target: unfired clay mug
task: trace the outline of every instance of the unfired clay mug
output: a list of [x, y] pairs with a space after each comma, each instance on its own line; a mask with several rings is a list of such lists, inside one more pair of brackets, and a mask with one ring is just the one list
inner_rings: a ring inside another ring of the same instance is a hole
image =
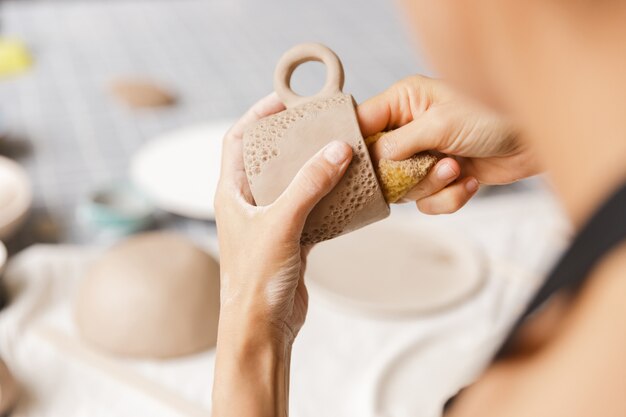
[[[345, 141], [353, 148], [353, 158], [344, 176], [338, 184], [311, 212], [305, 225], [301, 239], [303, 244], [311, 244], [330, 239], [383, 219], [389, 215], [390, 209], [384, 198], [359, 127], [355, 111], [355, 102], [351, 95], [342, 93], [344, 74], [340, 59], [328, 48], [318, 43], [308, 43], [298, 45], [286, 52], [278, 62], [274, 76], [274, 89], [286, 106], [286, 110], [262, 119], [246, 128], [243, 139], [245, 168], [252, 194], [257, 205], [270, 205], [284, 191], [307, 160], [333, 140]], [[289, 84], [294, 70], [301, 64], [309, 61], [318, 61], [325, 64], [327, 72], [326, 81], [321, 91], [313, 96], [305, 97], [295, 94]]]

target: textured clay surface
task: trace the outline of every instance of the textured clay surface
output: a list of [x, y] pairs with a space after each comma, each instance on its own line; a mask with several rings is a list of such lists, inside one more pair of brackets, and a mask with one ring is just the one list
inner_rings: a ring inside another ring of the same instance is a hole
[[314, 209], [309, 216], [302, 235], [302, 244], [311, 244], [330, 239], [386, 217], [389, 213], [389, 208], [384, 199], [357, 122], [352, 96], [338, 93], [333, 96], [315, 99], [258, 121], [247, 129], [244, 135], [244, 162], [252, 193], [258, 206], [270, 204], [283, 192], [305, 162], [328, 143], [334, 140], [344, 141], [353, 147], [353, 159], [345, 175], [336, 187]]
[[[440, 158], [427, 152], [421, 152], [405, 160], [398, 161], [382, 159], [377, 163], [376, 172], [385, 198], [388, 203], [393, 203], [397, 202], [401, 199], [414, 187], [425, 178], [432, 167], [437, 163]], [[389, 132], [382, 132], [365, 139], [365, 143], [369, 146]]]
[[78, 329], [83, 339], [100, 349], [118, 355], [145, 358], [160, 358], [175, 357], [200, 351], [215, 345], [219, 310], [219, 267], [215, 260], [184, 237], [170, 233], [153, 232], [134, 236], [106, 251], [89, 269], [79, 290], [74, 313]]

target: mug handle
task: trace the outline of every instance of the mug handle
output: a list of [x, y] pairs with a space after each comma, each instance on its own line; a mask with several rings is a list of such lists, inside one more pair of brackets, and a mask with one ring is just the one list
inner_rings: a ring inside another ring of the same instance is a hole
[[[316, 98], [328, 97], [341, 93], [344, 83], [344, 73], [342, 65], [339, 59], [335, 53], [327, 47], [318, 43], [306, 43], [297, 45], [286, 52], [279, 60], [274, 73], [274, 90], [285, 105], [289, 108], [302, 104]], [[297, 67], [302, 64], [311, 61], [322, 62], [326, 67], [326, 80], [324, 85], [318, 93], [312, 96], [306, 97], [296, 94], [291, 88], [290, 82], [292, 74]]]

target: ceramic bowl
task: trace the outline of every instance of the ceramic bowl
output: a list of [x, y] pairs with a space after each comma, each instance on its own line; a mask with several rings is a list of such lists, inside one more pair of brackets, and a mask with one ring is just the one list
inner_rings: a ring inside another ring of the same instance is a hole
[[13, 235], [22, 224], [26, 217], [32, 202], [32, 194], [30, 182], [24, 169], [17, 163], [5, 157], [0, 156], [0, 239], [6, 241]]
[[5, 245], [0, 241], [0, 277], [2, 273], [3, 273], [6, 266], [8, 255], [7, 250]]
[[116, 355], [140, 358], [172, 358], [202, 351], [215, 345], [219, 312], [219, 266], [216, 260], [186, 237], [168, 232], [149, 232], [133, 236], [111, 247], [90, 265], [85, 274], [78, 292], [74, 311], [77, 327], [83, 339], [99, 349]]
[[86, 201], [79, 207], [79, 216], [81, 221], [85, 223], [96, 233], [101, 236], [114, 237], [124, 236], [146, 228], [151, 222], [154, 209], [151, 203], [137, 190], [132, 185], [125, 183], [114, 183], [98, 189], [90, 195]]

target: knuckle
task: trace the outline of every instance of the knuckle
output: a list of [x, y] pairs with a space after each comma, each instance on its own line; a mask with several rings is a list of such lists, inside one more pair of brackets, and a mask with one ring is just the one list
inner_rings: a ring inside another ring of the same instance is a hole
[[462, 196], [457, 193], [453, 193], [452, 195], [448, 196], [444, 205], [444, 213], [449, 214], [453, 213], [459, 210], [464, 204], [464, 200]]
[[216, 212], [221, 211], [223, 206], [225, 203], [225, 199], [223, 189], [222, 191], [221, 186], [215, 193], [213, 201], [215, 209]]
[[431, 198], [426, 198], [416, 201], [417, 208], [424, 214], [452, 214], [462, 208], [465, 203], [464, 197], [458, 193], [452, 193], [445, 196], [434, 196]]
[[398, 147], [397, 140], [393, 132], [387, 134], [381, 138], [381, 149], [384, 157], [391, 157], [396, 154]]
[[455, 209], [455, 211], [462, 207], [465, 204], [466, 200], [466, 194], [463, 192], [457, 192], [452, 195], [451, 200], [451, 204]]
[[425, 198], [431, 195], [435, 192], [436, 187], [431, 178], [427, 177], [418, 183], [414, 188], [414, 194], [419, 198]]
[[233, 141], [237, 138], [242, 136], [243, 132], [243, 130], [240, 122], [238, 122], [230, 126], [228, 130], [222, 139], [222, 144], [226, 144]]
[[304, 191], [310, 194], [316, 194], [321, 190], [329, 189], [332, 184], [333, 176], [333, 169], [326, 164], [315, 160], [307, 169], [303, 171], [301, 185], [304, 189]]
[[394, 82], [390, 85], [386, 91], [386, 93], [391, 94], [397, 94], [398, 92], [406, 87], [406, 85], [411, 83], [411, 76], [400, 79]]
[[416, 206], [419, 211], [425, 214], [434, 214], [434, 213], [432, 209], [432, 205], [429, 201], [425, 200], [419, 200], [416, 202]]
[[401, 94], [405, 94], [409, 90], [417, 90], [421, 88], [424, 84], [431, 80], [431, 79], [423, 75], [418, 74], [414, 74], [406, 77], [397, 81], [393, 83], [389, 89], [389, 91], [395, 93], [396, 95]]
[[224, 218], [228, 213], [232, 207], [229, 197], [223, 193], [216, 194], [214, 201], [214, 208], [215, 218], [218, 219]]
[[403, 94], [408, 85], [412, 84], [412, 82], [410, 78], [406, 78], [395, 82], [390, 86], [386, 92], [389, 96], [394, 97], [398, 97], [398, 96]]
[[438, 132], [444, 132], [450, 129], [453, 124], [453, 117], [452, 113], [448, 110], [442, 107], [434, 107], [430, 109], [431, 113], [430, 118], [432, 124]]

